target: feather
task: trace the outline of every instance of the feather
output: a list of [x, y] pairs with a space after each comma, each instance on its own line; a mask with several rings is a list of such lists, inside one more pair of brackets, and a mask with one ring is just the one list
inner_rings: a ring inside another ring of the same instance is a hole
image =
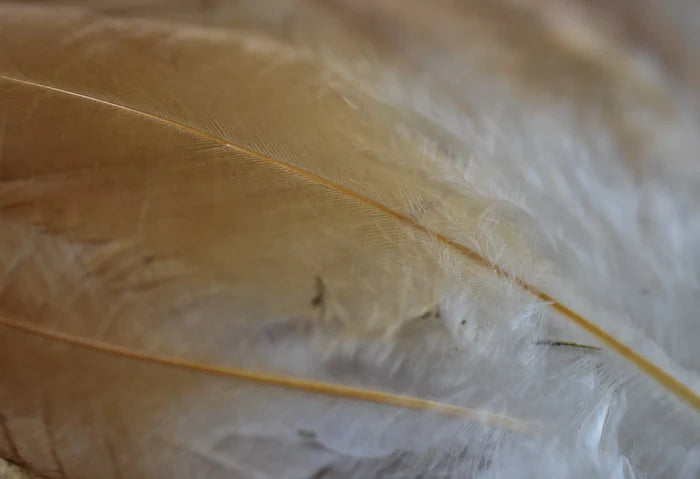
[[700, 472], [697, 325], [700, 222], [696, 209], [700, 180], [696, 163], [698, 115], [690, 91], [668, 79], [668, 72], [585, 32], [563, 40], [555, 30], [519, 27], [512, 32], [515, 48], [501, 32], [528, 8], [485, 2], [369, 6], [363, 2], [239, 4], [206, 8], [184, 1], [165, 7], [143, 1], [117, 11], [95, 1], [74, 9], [3, 5], [0, 20], [0, 111], [3, 129], [0, 157], [0, 455], [44, 477], [594, 477], [694, 477]]

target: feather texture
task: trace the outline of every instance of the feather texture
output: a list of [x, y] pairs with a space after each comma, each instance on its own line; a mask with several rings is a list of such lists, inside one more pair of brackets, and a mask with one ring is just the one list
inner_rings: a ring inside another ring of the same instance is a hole
[[[0, 365], [0, 454], [45, 477], [497, 477], [557, 475], [567, 477], [695, 477], [700, 470], [697, 323], [700, 227], [696, 206], [700, 182], [696, 161], [698, 115], [690, 91], [670, 81], [663, 70], [589, 41], [585, 34], [561, 42], [530, 27], [512, 33], [522, 45], [513, 54], [498, 32], [517, 8], [475, 2], [458, 7], [448, 3], [370, 6], [359, 1], [260, 9], [244, 2], [181, 19], [176, 8], [145, 3], [118, 12], [90, 1], [90, 9], [3, 5], [0, 20], [0, 114], [3, 121], [0, 179]], [[385, 15], [395, 23], [372, 28]]]

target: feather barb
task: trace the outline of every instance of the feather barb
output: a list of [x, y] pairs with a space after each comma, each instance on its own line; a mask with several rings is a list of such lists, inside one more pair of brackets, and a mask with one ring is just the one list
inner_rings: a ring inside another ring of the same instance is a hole
[[410, 396], [389, 393], [382, 391], [359, 388], [300, 378], [271, 374], [245, 369], [219, 366], [170, 356], [156, 355], [104, 342], [45, 329], [19, 321], [0, 316], [0, 325], [23, 333], [101, 353], [164, 366], [231, 378], [254, 383], [342, 398], [410, 409], [437, 413], [443, 415], [456, 417], [476, 422], [493, 427], [523, 433], [532, 433], [533, 427], [523, 421], [505, 416], [473, 409]]
[[[428, 235], [485, 268], [491, 269], [498, 275], [515, 283], [521, 288], [546, 303], [551, 309], [586, 331], [660, 384], [672, 393], [700, 412], [700, 395], [655, 364], [592, 322], [534, 286], [509, 273], [499, 266], [490, 262], [479, 253], [462, 244], [419, 223], [409, 216], [393, 209], [386, 205], [313, 173], [237, 145], [232, 144], [224, 139], [185, 124], [144, 111], [102, 99], [52, 86], [23, 79], [0, 75], [0, 79], [9, 82], [51, 91], [103, 104], [123, 111], [127, 111], [210, 140], [226, 148], [242, 153], [292, 172], [380, 210], [413, 228]], [[312, 383], [307, 383], [306, 390], [313, 390]], [[372, 394], [364, 393], [369, 398]]]

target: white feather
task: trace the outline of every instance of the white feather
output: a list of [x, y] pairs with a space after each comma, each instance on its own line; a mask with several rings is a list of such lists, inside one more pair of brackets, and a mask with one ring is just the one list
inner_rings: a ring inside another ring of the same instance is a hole
[[[415, 194], [422, 202], [406, 201], [414, 218], [424, 225], [472, 248], [513, 275], [550, 293], [687, 385], [697, 395], [700, 390], [700, 253], [700, 135], [700, 112], [690, 91], [674, 83], [660, 66], [640, 54], [575, 51], [607, 75], [599, 81], [562, 72], [562, 78], [529, 78], [547, 62], [529, 58], [488, 26], [488, 17], [455, 19], [449, 3], [414, 4], [431, 15], [430, 26], [408, 24], [421, 17], [400, 2], [376, 6], [357, 1], [344, 6], [356, 14], [392, 19], [386, 29], [399, 29], [400, 41], [388, 41], [390, 53], [337, 25], [345, 25], [319, 5], [277, 10], [244, 2], [232, 17], [226, 7], [205, 18], [204, 23], [255, 22], [259, 31], [234, 34], [238, 41], [281, 62], [298, 55], [324, 65], [328, 81], [355, 110], [379, 103], [370, 112], [395, 124], [394, 135], [385, 141], [393, 151], [418, 151], [421, 161], [387, 165], [427, 179], [440, 188]], [[700, 431], [698, 413], [654, 380], [511, 281], [435, 246], [441, 280], [416, 297], [421, 272], [405, 270], [404, 283], [391, 285], [399, 314], [390, 314], [347, 295], [348, 284], [322, 281], [323, 307], [308, 317], [266, 317], [229, 335], [211, 330], [213, 341], [230, 341], [230, 356], [240, 367], [284, 369], [285, 374], [380, 388], [389, 384], [411, 394], [518, 418], [529, 425], [525, 433], [414, 411], [349, 402], [292, 391], [271, 391], [248, 385], [232, 390], [214, 381], [160, 410], [160, 417], [199, 445], [197, 453], [224, 466], [232, 477], [287, 478], [455, 477], [692, 478], [700, 476]], [[202, 396], [220, 398], [203, 412], [194, 406]], [[373, 148], [361, 138], [354, 139], [358, 153]], [[199, 311], [185, 310], [182, 315], [195, 326]], [[280, 33], [281, 18], [291, 21], [292, 32]], [[361, 274], [348, 272], [347, 281], [361, 281]], [[556, 343], [571, 342], [601, 348], [591, 349]], [[416, 36], [400, 36], [401, 24]], [[177, 455], [153, 460], [179, 461]]]

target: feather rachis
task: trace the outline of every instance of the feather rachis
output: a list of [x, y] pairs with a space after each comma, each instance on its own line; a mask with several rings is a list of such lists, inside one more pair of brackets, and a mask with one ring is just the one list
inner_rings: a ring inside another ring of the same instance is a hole
[[446, 404], [435, 401], [352, 387], [290, 377], [280, 376], [242, 369], [217, 366], [179, 358], [154, 355], [107, 343], [77, 337], [36, 327], [21, 321], [0, 317], [0, 325], [50, 340], [57, 341], [103, 353], [140, 361], [145, 361], [171, 367], [185, 369], [208, 374], [219, 375], [235, 379], [273, 386], [292, 389], [355, 400], [436, 413], [485, 424], [489, 426], [524, 433], [533, 433], [533, 427], [519, 420], [459, 406]]
[[368, 197], [307, 171], [249, 150], [197, 129], [148, 113], [89, 96], [25, 80], [16, 79], [2, 75], [0, 79], [16, 82], [39, 88], [52, 90], [128, 111], [185, 131], [204, 137], [228, 148], [245, 153], [262, 161], [269, 162], [319, 183], [340, 193], [372, 206], [445, 244], [471, 260], [510, 280], [586, 331], [626, 359], [694, 408], [700, 410], [700, 396], [687, 386], [641, 355], [636, 352], [596, 325], [549, 295], [509, 273], [499, 266], [491, 263], [477, 252], [439, 233], [434, 232], [408, 216]]

